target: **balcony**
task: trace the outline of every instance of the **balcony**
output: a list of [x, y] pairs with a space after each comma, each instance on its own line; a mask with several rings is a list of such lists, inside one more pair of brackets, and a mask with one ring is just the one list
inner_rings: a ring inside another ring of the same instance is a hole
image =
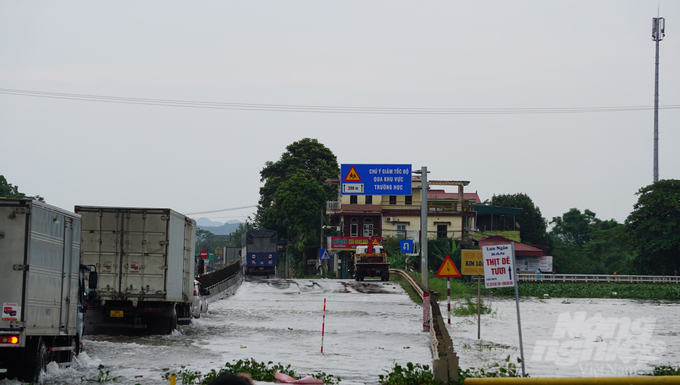
[[448, 213], [469, 212], [473, 212], [474, 210], [473, 204], [466, 202], [459, 206], [457, 202], [446, 201], [448, 202], [442, 201], [439, 202], [435, 201], [432, 202], [428, 201], [428, 212], [433, 213]]

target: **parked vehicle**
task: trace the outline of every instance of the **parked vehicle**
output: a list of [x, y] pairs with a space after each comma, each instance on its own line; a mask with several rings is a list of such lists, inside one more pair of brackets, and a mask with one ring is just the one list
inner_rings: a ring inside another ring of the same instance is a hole
[[169, 209], [155, 208], [136, 208], [76, 206], [75, 211], [82, 216], [81, 246], [83, 263], [91, 268], [88, 296], [86, 302], [85, 325], [89, 334], [170, 334], [177, 324], [187, 324], [191, 322], [191, 307], [193, 302], [194, 258], [196, 225], [194, 220]]
[[389, 272], [390, 264], [387, 259], [387, 255], [384, 251], [382, 246], [375, 244], [370, 240], [371, 249], [369, 252], [369, 246], [357, 246], [354, 255], [355, 277], [356, 281], [363, 281], [365, 277], [380, 277], [382, 281], [389, 281]]
[[18, 378], [25, 382], [38, 382], [41, 373], [49, 362], [54, 361], [68, 367], [79, 352], [83, 335], [82, 320], [82, 306], [86, 268], [80, 264], [80, 244], [81, 216], [35, 200], [0, 198], [0, 300], [3, 309], [0, 324], [0, 377]]
[[193, 297], [191, 313], [194, 318], [200, 318], [202, 313], [206, 313], [208, 310], [208, 302], [205, 296], [210, 294], [210, 290], [202, 289], [200, 281], [194, 280], [194, 293]]
[[278, 262], [277, 255], [277, 232], [273, 230], [252, 230], [242, 234], [242, 261], [241, 265], [244, 267], [246, 276], [275, 276]]

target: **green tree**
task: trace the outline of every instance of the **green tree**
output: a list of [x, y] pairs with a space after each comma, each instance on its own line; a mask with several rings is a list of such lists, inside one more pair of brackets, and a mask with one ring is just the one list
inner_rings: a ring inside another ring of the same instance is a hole
[[277, 225], [281, 225], [286, 228], [289, 239], [294, 243], [294, 262], [301, 259], [302, 265], [297, 268], [301, 269], [306, 263], [307, 256], [306, 249], [312, 245], [318, 245], [321, 230], [320, 211], [324, 206], [326, 201], [326, 196], [323, 189], [316, 183], [306, 171], [300, 171], [292, 176], [281, 185], [275, 193], [273, 205], [265, 215], [266, 222], [268, 213], [275, 213], [281, 216], [276, 219]]
[[639, 273], [648, 274], [661, 274], [672, 275], [676, 270], [680, 271], [680, 180], [662, 180], [642, 188], [636, 193], [639, 197], [633, 211], [625, 221], [626, 230], [631, 248], [636, 253], [634, 265]]
[[211, 253], [218, 247], [226, 247], [230, 246], [230, 242], [228, 238], [224, 236], [219, 236], [207, 230], [201, 229], [197, 229], [196, 234], [196, 251], [207, 250]]
[[302, 270], [306, 257], [306, 249], [314, 245], [318, 246], [320, 226], [320, 213], [327, 200], [337, 200], [337, 187], [324, 182], [330, 178], [337, 178], [340, 172], [336, 157], [329, 149], [315, 139], [305, 138], [286, 147], [286, 151], [277, 162], [267, 162], [259, 174], [264, 185], [260, 190], [260, 199], [255, 221], [261, 229], [278, 230], [279, 238], [289, 243], [289, 250], [293, 259], [299, 261], [298, 270]]
[[241, 248], [242, 246], [242, 235], [248, 231], [256, 229], [255, 228], [250, 216], [246, 222], [247, 223], [240, 223], [235, 231], [230, 234], [231, 242], [231, 246]]
[[587, 209], [582, 213], [577, 208], [573, 208], [561, 217], [553, 217], [551, 222], [554, 226], [552, 230], [552, 234], [564, 243], [571, 244], [581, 247], [591, 240], [591, 226], [596, 225], [600, 222], [595, 213]]
[[551, 233], [553, 237], [553, 246], [554, 268], [561, 273], [588, 274], [610, 274], [614, 272], [623, 273], [629, 273], [628, 266], [631, 256], [627, 243], [623, 225], [618, 223], [614, 220], [601, 220], [597, 218], [595, 213], [587, 209], [582, 213], [579, 209], [573, 208], [559, 217], [554, 217], [551, 222], [554, 226]]
[[38, 201], [44, 202], [44, 198], [38, 195], [34, 196], [27, 196], [26, 194], [19, 192], [18, 186], [13, 185], [9, 183], [3, 175], [0, 175], [0, 197], [11, 198], [17, 198], [21, 199], [22, 198], [40, 200]]
[[523, 193], [509, 194], [494, 195], [489, 203], [494, 206], [519, 208], [523, 209], [517, 221], [520, 226], [520, 236], [523, 243], [534, 245], [551, 246], [551, 240], [547, 232], [547, 223], [545, 218], [543, 218], [540, 210], [533, 202], [530, 197]]
[[337, 186], [324, 183], [328, 178], [337, 178], [340, 172], [336, 157], [332, 151], [315, 139], [305, 138], [286, 147], [286, 151], [277, 162], [268, 161], [260, 173], [264, 185], [260, 190], [260, 197], [256, 219], [257, 223], [262, 223], [265, 211], [272, 206], [275, 194], [280, 185], [293, 175], [303, 170], [308, 172], [308, 177], [315, 181], [323, 190], [327, 200], [337, 200]]

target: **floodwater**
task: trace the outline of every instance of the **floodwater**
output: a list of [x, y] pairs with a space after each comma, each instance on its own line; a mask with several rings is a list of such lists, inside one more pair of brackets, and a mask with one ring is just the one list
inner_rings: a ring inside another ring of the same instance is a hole
[[[130, 337], [88, 336], [78, 364], [72, 368], [60, 369], [51, 363], [44, 383], [55, 384], [87, 383], [98, 378], [100, 364], [120, 384], [168, 384], [162, 378], [164, 373], [185, 368], [206, 373], [228, 362], [252, 358], [260, 362], [288, 365], [301, 376], [322, 372], [341, 377], [343, 385], [374, 384], [397, 363], [403, 365], [409, 362], [431, 365], [430, 334], [422, 331], [422, 308], [411, 301], [399, 284], [394, 282], [335, 280], [257, 280], [243, 283], [234, 295], [211, 303], [208, 314], [168, 336]], [[680, 302], [609, 299], [546, 299], [530, 298], [520, 300], [524, 353], [527, 372], [533, 377], [552, 376], [619, 376], [649, 370], [656, 365], [677, 365], [680, 361]], [[482, 315], [481, 345], [477, 339], [477, 316], [452, 317], [449, 328], [462, 368], [486, 366], [510, 355], [513, 360], [520, 355], [515, 301], [511, 299], [486, 298], [493, 313]], [[439, 305], [446, 320], [446, 300]], [[2, 385], [15, 385], [17, 381], [1, 380]], [[321, 353], [324, 313], [325, 317], [323, 349]]]
[[[628, 376], [652, 371], [655, 365], [680, 365], [680, 301], [609, 299], [520, 298], [520, 318], [522, 329], [525, 370], [531, 377], [577, 377]], [[490, 306], [492, 313], [481, 316], [481, 341], [477, 339], [477, 315], [466, 317], [452, 317], [448, 326], [462, 368], [474, 367], [500, 361], [510, 355], [512, 362], [517, 363], [516, 358], [520, 357], [520, 346], [517, 322], [517, 307], [514, 299], [500, 298], [493, 299], [485, 298], [486, 304]], [[440, 304], [442, 314], [446, 314], [447, 303], [443, 300]]]
[[[395, 362], [402, 364], [409, 362], [431, 365], [429, 333], [422, 332], [422, 308], [411, 301], [399, 284], [394, 282], [334, 280], [259, 280], [243, 283], [234, 295], [222, 300], [210, 303], [208, 314], [168, 336], [130, 337], [88, 336], [85, 340], [85, 353], [81, 354], [81, 366], [67, 369], [50, 368], [45, 378], [47, 384], [70, 384], [97, 378], [99, 364], [105, 365], [110, 377], [121, 376], [116, 383], [131, 384], [168, 384], [161, 377], [167, 368], [177, 371], [184, 364], [190, 369], [206, 373], [234, 360], [253, 358], [260, 362], [288, 365], [301, 376], [322, 372], [340, 377], [343, 385], [362, 384], [377, 384], [380, 375], [391, 369]], [[326, 302], [323, 348], [322, 354], [322, 326], [324, 322], [324, 298]], [[1, 382], [0, 384], [12, 384], [16, 382]]]

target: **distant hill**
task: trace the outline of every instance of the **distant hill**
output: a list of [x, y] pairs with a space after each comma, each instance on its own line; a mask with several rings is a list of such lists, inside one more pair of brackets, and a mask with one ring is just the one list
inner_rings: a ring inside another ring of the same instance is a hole
[[228, 235], [235, 231], [242, 222], [236, 220], [232, 220], [225, 223], [212, 221], [206, 218], [200, 218], [196, 221], [199, 229], [210, 231], [214, 234], [219, 235]]

